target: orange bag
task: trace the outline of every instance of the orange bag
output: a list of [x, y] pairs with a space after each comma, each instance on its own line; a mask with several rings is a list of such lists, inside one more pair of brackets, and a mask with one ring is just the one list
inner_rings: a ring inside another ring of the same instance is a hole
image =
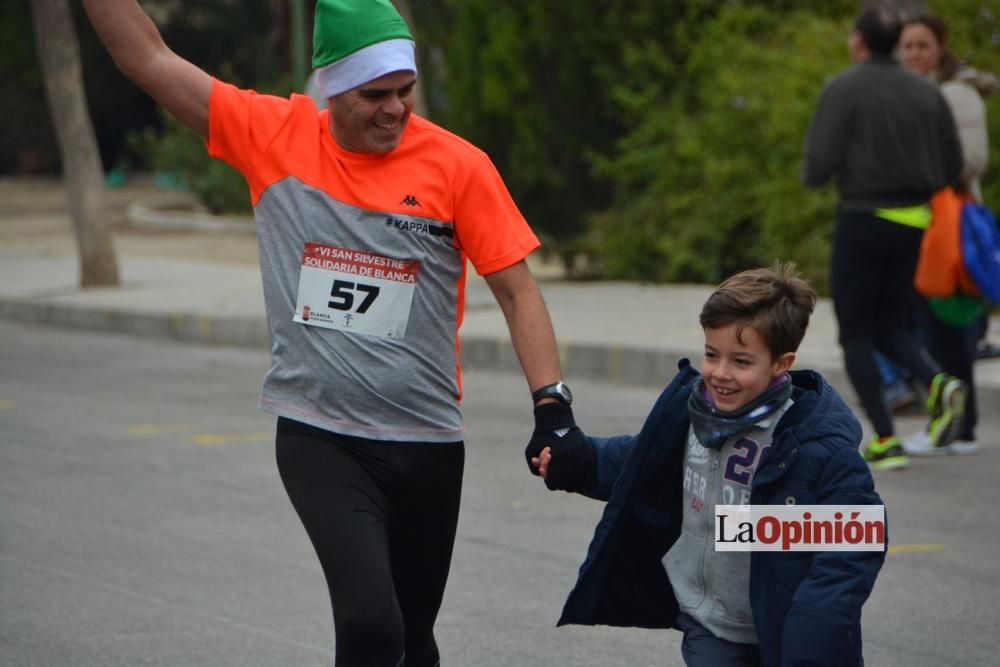
[[919, 258], [914, 278], [914, 286], [918, 293], [927, 297], [948, 297], [957, 293], [976, 295], [978, 291], [965, 270], [962, 259], [960, 236], [960, 223], [961, 209], [965, 199], [948, 186], [938, 192], [931, 199], [932, 223], [924, 232]]

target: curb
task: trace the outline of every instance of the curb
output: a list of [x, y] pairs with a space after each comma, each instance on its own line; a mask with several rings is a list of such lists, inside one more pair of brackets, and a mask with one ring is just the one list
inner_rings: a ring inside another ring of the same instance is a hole
[[[181, 312], [145, 313], [127, 310], [32, 302], [19, 299], [0, 298], [0, 318], [31, 325], [58, 326], [89, 331], [115, 333], [188, 343], [268, 349], [269, 337], [265, 320], [261, 317], [216, 316]], [[701, 350], [658, 350], [594, 344], [559, 342], [559, 350], [562, 368], [566, 378], [591, 380], [626, 386], [660, 388], [676, 373], [678, 362], [685, 357], [696, 361]], [[520, 365], [508, 337], [462, 336], [461, 341], [461, 362], [463, 370], [476, 370], [521, 373]], [[855, 394], [842, 367], [803, 365], [818, 371], [853, 405]], [[1000, 404], [1000, 386], [976, 384], [977, 400], [982, 412], [986, 406]]]
[[30, 302], [0, 298], [0, 318], [36, 325], [60, 326], [88, 331], [118, 333], [148, 338], [168, 339], [181, 342], [267, 348], [268, 334], [265, 322], [261, 318], [217, 317], [180, 312], [164, 313], [142, 313], [125, 310], [76, 306], [72, 305]]
[[[561, 366], [566, 377], [603, 381], [615, 384], [648, 387], [662, 387], [676, 373], [678, 362], [685, 357], [693, 358], [693, 352], [670, 350], [647, 350], [632, 348], [573, 343], [558, 343]], [[490, 370], [515, 373], [521, 373], [521, 367], [508, 338], [463, 337], [461, 339], [461, 363], [463, 370]]]
[[[36, 325], [57, 326], [89, 331], [116, 333], [188, 343], [223, 345], [268, 349], [269, 338], [265, 320], [260, 317], [217, 316], [179, 312], [145, 313], [127, 310], [29, 301], [0, 297], [0, 318]], [[567, 377], [608, 382], [614, 384], [647, 387], [662, 387], [676, 372], [678, 362], [684, 358], [696, 359], [700, 350], [658, 350], [594, 344], [560, 342], [559, 347], [561, 365]], [[461, 362], [463, 370], [481, 370], [520, 373], [521, 367], [508, 337], [470, 336], [461, 337]], [[843, 372], [836, 369], [818, 369], [843, 392]]]

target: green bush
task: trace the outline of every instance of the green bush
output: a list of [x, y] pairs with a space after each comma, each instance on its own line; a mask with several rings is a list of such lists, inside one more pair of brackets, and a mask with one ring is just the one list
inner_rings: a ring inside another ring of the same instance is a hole
[[156, 171], [170, 178], [176, 187], [192, 192], [214, 213], [251, 213], [251, 207], [248, 187], [242, 175], [226, 163], [209, 157], [204, 140], [168, 114], [161, 112], [164, 124], [164, 130], [149, 128], [130, 134], [128, 141], [130, 150]]
[[[611, 154], [596, 161], [597, 171], [613, 185], [615, 196], [612, 206], [588, 217], [588, 233], [583, 243], [590, 272], [597, 277], [659, 281], [715, 282], [739, 270], [769, 263], [777, 258], [794, 260], [818, 289], [826, 290], [829, 244], [834, 223], [836, 195], [832, 185], [818, 191], [807, 191], [799, 178], [803, 140], [821, 87], [828, 77], [849, 65], [845, 42], [856, 7], [855, 3], [828, 3], [823, 13], [800, 4], [785, 10], [731, 1], [721, 7], [718, 14], [693, 33], [690, 21], [682, 25], [691, 50], [672, 86], [620, 87], [614, 94], [636, 123]], [[1000, 15], [980, 0], [955, 0], [930, 7], [950, 24], [952, 51], [981, 70], [1000, 72], [1000, 53], [995, 42], [1000, 30]], [[1000, 97], [987, 99], [991, 138], [991, 166], [983, 180], [984, 198], [996, 208], [1000, 201]], [[644, 59], [659, 59], [663, 71], [670, 71], [671, 56], [655, 49], [644, 52]]]
[[601, 173], [615, 184], [617, 195], [613, 207], [592, 217], [586, 244], [592, 270], [605, 277], [662, 281], [716, 282], [739, 269], [770, 263], [775, 258], [795, 260], [811, 281], [822, 289], [826, 282], [827, 250], [832, 228], [834, 196], [830, 188], [817, 193], [805, 190], [799, 179], [802, 143], [817, 95], [829, 74], [848, 65], [845, 44], [847, 23], [804, 11], [783, 12], [734, 4], [726, 6], [705, 28], [693, 46], [681, 82], [666, 99], [652, 99], [636, 112], [641, 119], [635, 130], [622, 139], [614, 155], [597, 163]]
[[[651, 72], [635, 54], [664, 41], [664, 32], [687, 17], [690, 5], [712, 4], [704, 0], [594, 3], [590, 0], [567, 0], [545, 3], [498, 3], [491, 0], [464, 0], [448, 4], [452, 14], [451, 28], [441, 47], [446, 55], [446, 89], [448, 104], [437, 120], [485, 150], [494, 161], [522, 212], [544, 240], [547, 249], [556, 249], [566, 260], [575, 253], [575, 241], [584, 233], [584, 218], [589, 212], [606, 208], [611, 202], [609, 183], [594, 178], [592, 156], [611, 151], [617, 138], [626, 130], [625, 117], [611, 93], [613, 85], [663, 79], [663, 71]], [[670, 42], [663, 49], [683, 48]]]

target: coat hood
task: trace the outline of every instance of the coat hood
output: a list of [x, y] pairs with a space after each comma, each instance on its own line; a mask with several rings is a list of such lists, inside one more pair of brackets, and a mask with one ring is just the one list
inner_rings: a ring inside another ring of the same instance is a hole
[[979, 93], [984, 98], [996, 93], [1000, 92], [1000, 80], [994, 73], [979, 71], [971, 67], [963, 65], [959, 69], [951, 80], [963, 82], [968, 84], [975, 88]]
[[814, 441], [843, 440], [856, 450], [859, 446], [862, 438], [862, 429], [860, 423], [844, 400], [822, 375], [812, 370], [791, 371], [794, 404], [783, 417], [779, 429], [792, 431], [799, 442]]

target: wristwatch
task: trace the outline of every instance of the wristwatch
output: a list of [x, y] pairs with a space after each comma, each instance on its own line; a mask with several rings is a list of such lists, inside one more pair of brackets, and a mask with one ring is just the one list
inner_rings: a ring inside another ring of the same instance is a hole
[[560, 381], [540, 388], [532, 393], [532, 398], [535, 403], [545, 398], [552, 398], [566, 405], [571, 405], [573, 400], [572, 394], [568, 386], [564, 383]]

